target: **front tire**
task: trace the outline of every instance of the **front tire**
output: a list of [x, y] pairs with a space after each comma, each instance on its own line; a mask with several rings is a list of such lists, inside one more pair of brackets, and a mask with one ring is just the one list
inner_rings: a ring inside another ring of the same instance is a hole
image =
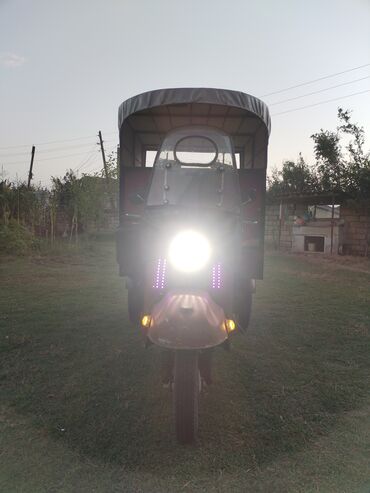
[[252, 281], [249, 279], [238, 279], [236, 282], [235, 296], [234, 301], [234, 311], [235, 311], [238, 324], [242, 332], [246, 332], [250, 322], [252, 306], [252, 300], [253, 292]]
[[139, 283], [135, 282], [136, 281], [131, 281], [127, 287], [128, 291], [127, 295], [128, 307], [128, 311], [130, 322], [136, 325], [140, 323], [141, 314], [143, 303], [143, 291]]
[[198, 365], [198, 352], [189, 350], [176, 351], [175, 357], [173, 398], [174, 402], [175, 426], [177, 440], [182, 444], [189, 444], [194, 442], [197, 438], [198, 426], [198, 408], [200, 385], [200, 379]]

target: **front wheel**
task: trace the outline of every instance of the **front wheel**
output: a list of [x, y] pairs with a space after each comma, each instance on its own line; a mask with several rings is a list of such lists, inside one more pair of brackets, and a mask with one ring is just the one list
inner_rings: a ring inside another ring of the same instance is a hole
[[237, 279], [235, 287], [234, 310], [236, 314], [237, 321], [242, 332], [245, 332], [249, 325], [251, 314], [252, 305], [253, 285], [251, 279]]
[[140, 284], [135, 281], [131, 281], [127, 286], [128, 291], [127, 295], [128, 307], [128, 311], [130, 322], [134, 324], [140, 324], [140, 315], [142, 310], [143, 300], [143, 290]]
[[178, 350], [175, 355], [173, 396], [174, 404], [175, 423], [176, 435], [178, 441], [183, 444], [189, 444], [194, 442], [197, 438], [198, 424], [198, 406], [200, 386], [200, 379], [198, 365], [198, 352], [189, 350]]

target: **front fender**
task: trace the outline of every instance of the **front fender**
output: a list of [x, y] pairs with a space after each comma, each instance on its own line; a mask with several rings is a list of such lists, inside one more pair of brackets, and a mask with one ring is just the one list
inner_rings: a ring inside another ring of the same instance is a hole
[[228, 337], [227, 331], [224, 324], [225, 318], [224, 310], [217, 304], [212, 299], [207, 292], [203, 291], [186, 292], [180, 291], [171, 291], [165, 295], [163, 299], [154, 306], [151, 312], [151, 323], [147, 333], [148, 338], [155, 344], [164, 347], [172, 349], [202, 349], [214, 347], [223, 343]]

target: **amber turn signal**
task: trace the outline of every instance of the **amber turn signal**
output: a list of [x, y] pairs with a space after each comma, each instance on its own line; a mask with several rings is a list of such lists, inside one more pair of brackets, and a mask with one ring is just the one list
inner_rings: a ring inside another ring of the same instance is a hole
[[229, 333], [235, 330], [236, 329], [236, 325], [235, 322], [231, 319], [226, 319], [224, 323], [226, 329]]
[[151, 317], [150, 315], [144, 315], [142, 318], [141, 322], [143, 327], [148, 328], [150, 327], [152, 318]]

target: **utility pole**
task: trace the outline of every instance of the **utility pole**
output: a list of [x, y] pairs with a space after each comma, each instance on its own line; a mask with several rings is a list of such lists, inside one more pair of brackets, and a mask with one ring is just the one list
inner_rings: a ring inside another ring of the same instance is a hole
[[101, 150], [103, 163], [106, 181], [106, 186], [107, 192], [109, 196], [111, 204], [111, 208], [113, 212], [115, 210], [115, 206], [113, 198], [110, 192], [110, 188], [108, 172], [106, 160], [105, 153], [101, 131], [99, 129], [99, 138]]
[[108, 173], [106, 161], [105, 152], [103, 143], [102, 134], [100, 130], [99, 132], [99, 138], [101, 150], [103, 163], [105, 174], [106, 180], [108, 185], [109, 178], [108, 177]]
[[28, 180], [28, 188], [30, 188], [32, 177], [33, 179], [33, 172], [32, 174], [33, 166], [35, 151], [35, 146], [32, 146], [31, 157], [30, 167], [29, 171]]

